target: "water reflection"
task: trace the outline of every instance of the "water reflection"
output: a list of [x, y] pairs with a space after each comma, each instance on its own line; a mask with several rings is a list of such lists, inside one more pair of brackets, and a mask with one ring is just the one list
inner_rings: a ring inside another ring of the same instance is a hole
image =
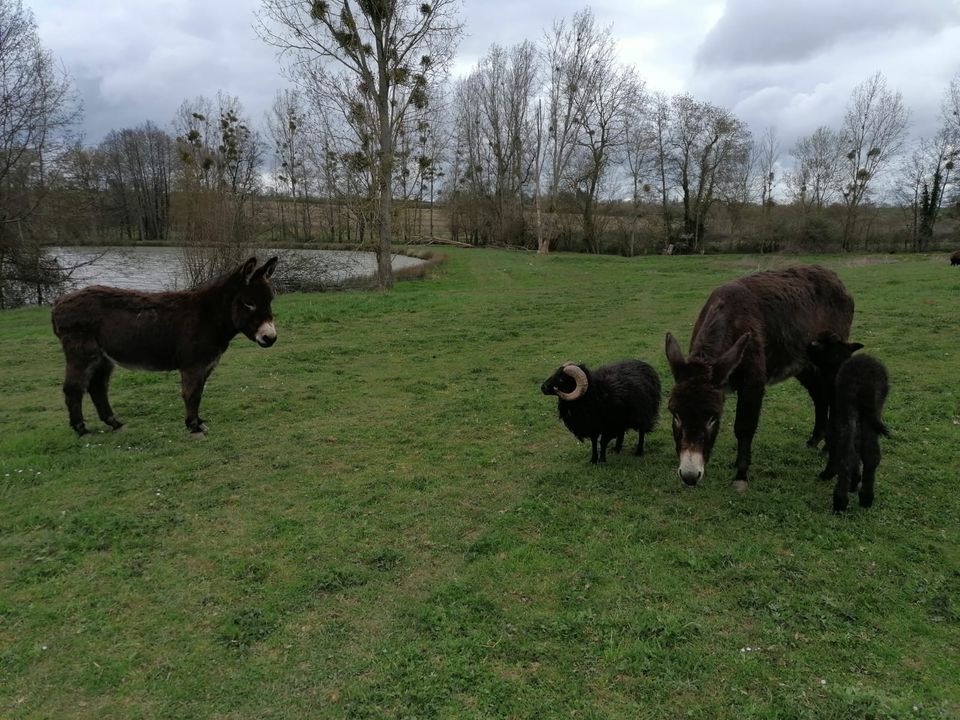
[[[79, 246], [49, 247], [50, 252], [66, 268], [77, 267], [72, 273], [70, 285], [76, 287], [97, 284], [150, 291], [162, 291], [186, 288], [181, 250], [175, 247]], [[309, 269], [311, 287], [335, 287], [349, 281], [373, 276], [376, 272], [376, 255], [370, 252], [298, 249], [280, 251], [264, 250], [257, 252], [261, 259], [277, 254], [302, 263], [293, 263]], [[392, 261], [394, 271], [418, 265], [423, 260], [403, 255], [394, 255]], [[278, 268], [276, 278], [281, 282], [283, 277], [283, 263]]]

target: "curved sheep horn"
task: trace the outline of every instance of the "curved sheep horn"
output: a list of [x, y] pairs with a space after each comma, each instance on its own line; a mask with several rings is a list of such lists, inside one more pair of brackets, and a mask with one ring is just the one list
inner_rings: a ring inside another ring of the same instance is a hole
[[561, 400], [572, 401], [578, 399], [585, 393], [588, 387], [588, 381], [585, 372], [578, 366], [572, 363], [566, 363], [563, 368], [563, 372], [573, 378], [577, 384], [574, 390], [568, 393], [558, 390], [556, 394]]

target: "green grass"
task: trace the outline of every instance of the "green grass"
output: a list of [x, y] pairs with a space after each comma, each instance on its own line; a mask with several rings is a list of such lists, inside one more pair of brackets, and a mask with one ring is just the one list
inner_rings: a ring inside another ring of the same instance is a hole
[[[889, 366], [893, 387], [885, 417], [895, 436], [884, 443], [874, 508], [831, 514], [831, 485], [815, 479], [823, 460], [804, 446], [813, 410], [798, 382], [770, 388], [754, 448], [751, 488], [742, 496], [731, 490], [733, 400], [704, 481], [695, 490], [680, 486], [668, 424], [652, 433], [643, 460], [624, 453], [599, 469], [556, 419], [555, 402], [539, 394], [539, 383], [566, 359], [596, 364], [630, 356], [650, 360], [670, 387], [662, 346], [668, 329], [686, 346], [694, 319], [710, 288], [750, 270], [794, 261], [783, 258], [616, 258], [449, 250], [449, 261], [426, 281], [403, 283], [392, 292], [282, 296], [274, 302], [280, 341], [266, 351], [239, 337], [211, 378], [202, 407], [212, 431], [201, 443], [186, 437], [176, 375], [116, 371], [111, 400], [127, 431], [73, 437], [60, 392], [62, 357], [45, 308], [0, 313], [0, 718], [921, 718], [960, 717], [960, 400], [958, 350], [960, 273], [941, 257], [819, 258], [837, 270], [858, 302], [853, 335]], [[99, 426], [87, 398], [88, 426]]]

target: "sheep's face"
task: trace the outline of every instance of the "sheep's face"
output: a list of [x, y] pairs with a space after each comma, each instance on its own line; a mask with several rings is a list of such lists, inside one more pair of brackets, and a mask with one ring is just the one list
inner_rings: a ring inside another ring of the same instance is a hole
[[575, 380], [569, 375], [563, 372], [563, 368], [561, 367], [541, 384], [541, 392], [546, 395], [556, 395], [558, 391], [568, 393], [573, 391], [575, 387]]
[[678, 476], [688, 485], [696, 485], [703, 475], [718, 434], [725, 398], [725, 392], [707, 380], [698, 381], [694, 378], [675, 384], [668, 402], [668, 408], [672, 416], [672, 429], [679, 463]]
[[555, 395], [562, 400], [572, 401], [580, 398], [587, 392], [589, 381], [586, 366], [568, 363], [559, 368], [541, 384], [541, 392], [546, 395]]

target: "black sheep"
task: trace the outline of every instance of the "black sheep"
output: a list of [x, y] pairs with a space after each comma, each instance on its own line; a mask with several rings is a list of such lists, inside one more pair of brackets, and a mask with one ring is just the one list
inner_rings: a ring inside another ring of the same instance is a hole
[[825, 480], [837, 476], [833, 497], [833, 512], [842, 512], [848, 508], [848, 492], [859, 489], [859, 502], [862, 507], [869, 507], [873, 504], [875, 474], [881, 458], [879, 435], [890, 436], [880, 416], [889, 391], [888, 373], [882, 363], [868, 355], [850, 356], [864, 346], [859, 343], [846, 343], [833, 333], [821, 333], [809, 348], [810, 357], [832, 390], [827, 439], [828, 463], [820, 477]]
[[661, 386], [658, 374], [649, 364], [638, 360], [626, 360], [606, 365], [591, 371], [583, 364], [566, 363], [540, 385], [544, 395], [557, 395], [559, 416], [570, 432], [581, 441], [589, 437], [592, 442], [591, 463], [605, 462], [607, 444], [616, 437], [615, 451], [621, 451], [625, 430], [634, 429], [639, 433], [636, 455], [643, 455], [645, 434], [650, 432], [656, 424], [661, 398]]

